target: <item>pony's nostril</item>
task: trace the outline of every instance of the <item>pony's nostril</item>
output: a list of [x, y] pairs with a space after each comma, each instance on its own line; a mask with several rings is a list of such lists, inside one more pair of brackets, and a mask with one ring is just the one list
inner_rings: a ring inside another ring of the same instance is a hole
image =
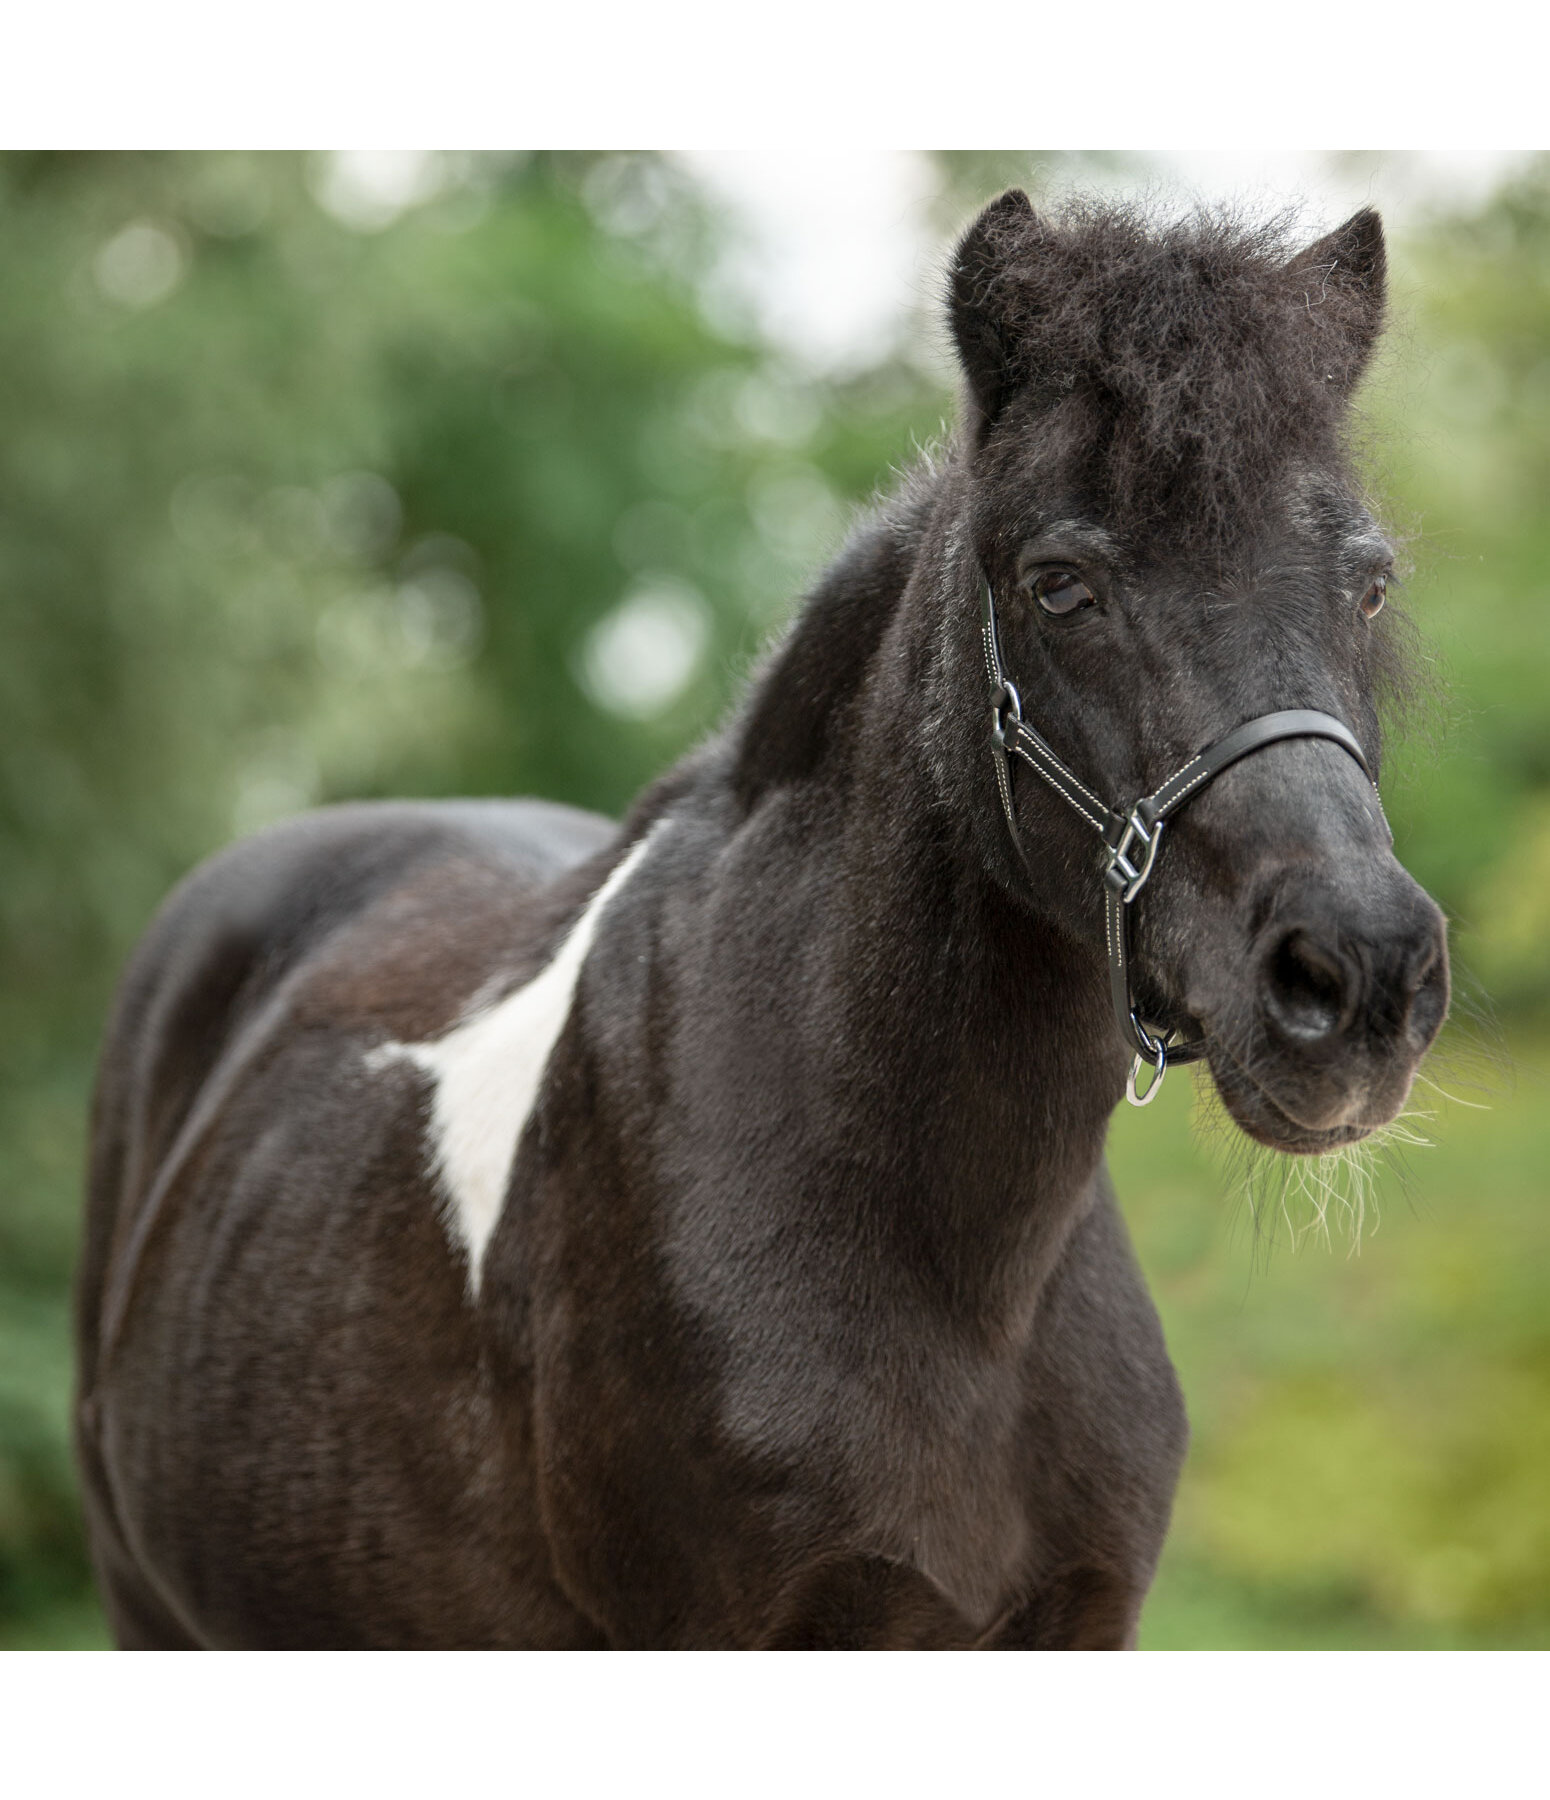
[[1419, 1050], [1430, 1044], [1440, 1028], [1447, 1011], [1449, 996], [1449, 975], [1445, 943], [1439, 939], [1417, 962], [1411, 973], [1413, 996], [1410, 1003], [1407, 1024], [1409, 1035]]
[[1307, 1040], [1325, 1037], [1340, 1029], [1346, 1020], [1352, 985], [1347, 966], [1335, 951], [1321, 944], [1299, 928], [1286, 934], [1274, 945], [1267, 960], [1265, 986], [1267, 1007], [1277, 1024], [1291, 1036]]
[[1404, 970], [1403, 980], [1406, 991], [1411, 994], [1418, 994], [1434, 982], [1444, 955], [1442, 944], [1434, 939], [1428, 939], [1417, 946], [1412, 953]]

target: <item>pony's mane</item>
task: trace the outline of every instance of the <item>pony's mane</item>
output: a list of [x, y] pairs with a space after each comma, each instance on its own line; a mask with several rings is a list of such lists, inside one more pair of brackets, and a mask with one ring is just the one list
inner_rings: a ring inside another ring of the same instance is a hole
[[1141, 526], [1162, 524], [1199, 545], [1221, 543], [1279, 487], [1290, 462], [1343, 473], [1343, 435], [1350, 396], [1378, 330], [1382, 305], [1321, 245], [1299, 243], [1293, 213], [1258, 219], [1229, 209], [1200, 210], [1172, 220], [1146, 204], [1076, 196], [1037, 216], [1008, 210], [987, 221], [972, 299], [997, 325], [1012, 382], [1086, 444], [1083, 473], [1108, 511]]

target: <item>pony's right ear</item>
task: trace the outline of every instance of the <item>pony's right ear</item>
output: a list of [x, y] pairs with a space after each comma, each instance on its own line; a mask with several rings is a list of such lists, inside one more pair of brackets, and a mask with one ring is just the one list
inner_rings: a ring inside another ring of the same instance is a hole
[[1385, 316], [1387, 259], [1381, 218], [1373, 208], [1363, 208], [1332, 232], [1293, 258], [1289, 267], [1298, 278], [1308, 319], [1322, 330], [1327, 379], [1347, 393], [1355, 386], [1372, 355]]
[[1011, 295], [1003, 276], [1039, 234], [1038, 221], [1026, 192], [1013, 188], [985, 207], [961, 238], [952, 265], [949, 287], [949, 318], [975, 418], [971, 421], [975, 436], [982, 436], [1018, 383], [1011, 320]]

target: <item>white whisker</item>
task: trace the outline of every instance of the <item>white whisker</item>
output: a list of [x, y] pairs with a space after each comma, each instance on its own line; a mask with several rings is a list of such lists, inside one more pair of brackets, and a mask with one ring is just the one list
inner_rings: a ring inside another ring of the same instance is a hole
[[1475, 1110], [1491, 1110], [1490, 1103], [1470, 1101], [1451, 1092], [1423, 1072], [1418, 1072], [1416, 1078], [1432, 1089], [1448, 1102]]
[[1257, 1147], [1237, 1132], [1212, 1086], [1197, 1085], [1196, 1136], [1226, 1161], [1225, 1173], [1240, 1187], [1257, 1236], [1269, 1237], [1264, 1228], [1277, 1214], [1294, 1253], [1311, 1235], [1332, 1250], [1335, 1229], [1348, 1239], [1348, 1255], [1359, 1255], [1364, 1240], [1381, 1229], [1380, 1178], [1389, 1152], [1433, 1148], [1433, 1141], [1414, 1127], [1434, 1120], [1434, 1111], [1411, 1106], [1360, 1142], [1339, 1147], [1319, 1155], [1283, 1155]]

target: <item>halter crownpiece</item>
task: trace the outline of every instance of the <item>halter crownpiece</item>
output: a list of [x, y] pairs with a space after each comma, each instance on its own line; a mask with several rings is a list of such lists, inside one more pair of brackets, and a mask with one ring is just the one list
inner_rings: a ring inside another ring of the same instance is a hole
[[[1166, 820], [1214, 778], [1243, 757], [1280, 740], [1301, 737], [1325, 738], [1344, 749], [1373, 781], [1364, 753], [1353, 732], [1335, 716], [1310, 709], [1268, 713], [1242, 724], [1192, 758], [1150, 794], [1123, 811], [1111, 808], [1074, 775], [1023, 717], [1018, 689], [1007, 677], [1001, 655], [993, 590], [981, 571], [980, 592], [985, 661], [991, 687], [992, 735], [998, 791], [1014, 846], [1031, 879], [1034, 873], [1017, 824], [1012, 792], [1018, 758], [1027, 764], [1100, 834], [1104, 847], [1105, 928], [1112, 1000], [1122, 1032], [1136, 1054], [1127, 1083], [1127, 1096], [1133, 1105], [1147, 1105], [1157, 1094], [1169, 1064], [1196, 1061], [1207, 1051], [1204, 1034], [1188, 1038], [1146, 1026], [1137, 1016], [1130, 990], [1129, 957], [1130, 909], [1153, 872]], [[1144, 1063], [1156, 1071], [1146, 1094], [1138, 1095], [1136, 1084]]]

